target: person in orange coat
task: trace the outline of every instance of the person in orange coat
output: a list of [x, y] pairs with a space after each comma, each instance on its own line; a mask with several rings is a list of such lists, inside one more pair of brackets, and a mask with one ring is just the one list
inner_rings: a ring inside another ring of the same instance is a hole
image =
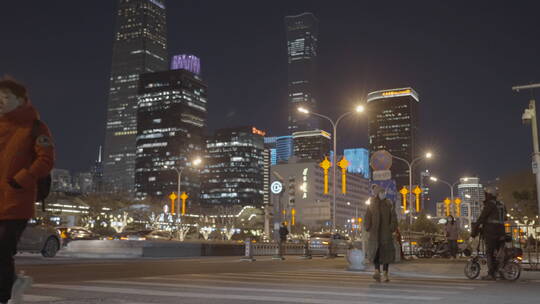
[[23, 291], [31, 285], [31, 278], [24, 276], [16, 276], [14, 266], [14, 256], [17, 251], [17, 244], [27, 224], [28, 220], [35, 216], [35, 204], [37, 193], [37, 184], [38, 180], [47, 176], [53, 168], [54, 162], [54, 147], [50, 132], [46, 125], [39, 120], [39, 115], [28, 99], [26, 88], [12, 79], [5, 78], [0, 80], [0, 304], [6, 303], [11, 299], [10, 303], [21, 303]]

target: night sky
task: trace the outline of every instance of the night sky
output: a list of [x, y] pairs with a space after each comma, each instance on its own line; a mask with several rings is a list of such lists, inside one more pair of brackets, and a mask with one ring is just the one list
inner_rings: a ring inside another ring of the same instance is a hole
[[[521, 116], [531, 94], [511, 92], [511, 86], [540, 81], [540, 1], [234, 1], [168, 0], [168, 48], [170, 54], [191, 53], [201, 57], [203, 78], [209, 84], [209, 124], [211, 129], [252, 124], [272, 135], [285, 135], [287, 123], [287, 66], [284, 16], [310, 11], [320, 20], [319, 51], [319, 112], [335, 116], [349, 110], [370, 91], [411, 85], [421, 96], [420, 106], [422, 147], [432, 149], [437, 157], [427, 165], [437, 176], [452, 182], [462, 175], [477, 175], [486, 180], [518, 170], [529, 170], [532, 148], [530, 126], [521, 125]], [[31, 98], [52, 130], [58, 149], [57, 167], [78, 171], [87, 171], [97, 156], [98, 147], [104, 140], [104, 128], [111, 62], [115, 0], [3, 1], [0, 11], [1, 42], [0, 47], [0, 75], [9, 74], [28, 85]], [[365, 117], [347, 119], [340, 129], [339, 141], [341, 148], [367, 146], [367, 125]], [[447, 191], [441, 184], [436, 192]]]

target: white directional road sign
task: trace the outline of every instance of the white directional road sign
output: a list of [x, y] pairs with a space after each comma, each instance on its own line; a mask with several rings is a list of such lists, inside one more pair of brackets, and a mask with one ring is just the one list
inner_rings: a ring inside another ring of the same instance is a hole
[[376, 171], [373, 171], [373, 180], [378, 181], [387, 180], [391, 179], [391, 171], [389, 170], [380, 170]]

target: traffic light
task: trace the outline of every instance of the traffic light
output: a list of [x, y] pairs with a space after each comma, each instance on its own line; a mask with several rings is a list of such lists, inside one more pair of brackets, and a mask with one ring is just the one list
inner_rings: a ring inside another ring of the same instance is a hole
[[289, 180], [288, 190], [289, 200], [289, 205], [294, 205], [295, 201], [295, 192], [296, 184], [295, 179], [294, 177], [290, 177]]

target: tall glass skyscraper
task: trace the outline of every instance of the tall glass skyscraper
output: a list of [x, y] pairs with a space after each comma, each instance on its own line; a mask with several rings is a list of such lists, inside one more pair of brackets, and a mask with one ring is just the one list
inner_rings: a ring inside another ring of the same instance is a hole
[[[369, 141], [371, 153], [381, 150], [386, 150], [393, 155], [410, 161], [417, 156], [418, 130], [418, 110], [419, 96], [411, 87], [372, 92], [368, 94]], [[398, 189], [409, 184], [409, 178], [408, 167], [404, 162], [395, 160], [392, 165], [392, 178], [395, 179]], [[413, 174], [413, 182], [418, 179], [416, 174]]]
[[185, 69], [142, 74], [140, 78], [138, 105], [138, 125], [135, 181], [136, 197], [142, 199], [149, 197], [164, 199], [172, 192], [176, 192], [178, 183], [176, 169], [182, 169], [181, 191], [188, 193], [191, 202], [197, 201], [200, 189], [198, 169], [193, 167], [191, 163], [194, 159], [203, 157], [204, 134], [206, 129], [207, 115], [207, 86], [198, 75]]
[[311, 116], [307, 116], [297, 112], [297, 107], [304, 106], [316, 111], [317, 105], [315, 87], [317, 68], [318, 20], [312, 13], [304, 13], [299, 15], [285, 17], [286, 32], [288, 53], [288, 89], [289, 109], [288, 126], [290, 134], [300, 131], [308, 131], [318, 128], [318, 118]]
[[140, 74], [165, 70], [168, 68], [166, 31], [166, 9], [164, 0], [118, 0], [118, 7], [114, 40], [106, 127], [105, 148], [103, 160], [104, 179], [106, 191], [123, 192], [134, 192], [135, 155], [137, 130], [137, 93]]

